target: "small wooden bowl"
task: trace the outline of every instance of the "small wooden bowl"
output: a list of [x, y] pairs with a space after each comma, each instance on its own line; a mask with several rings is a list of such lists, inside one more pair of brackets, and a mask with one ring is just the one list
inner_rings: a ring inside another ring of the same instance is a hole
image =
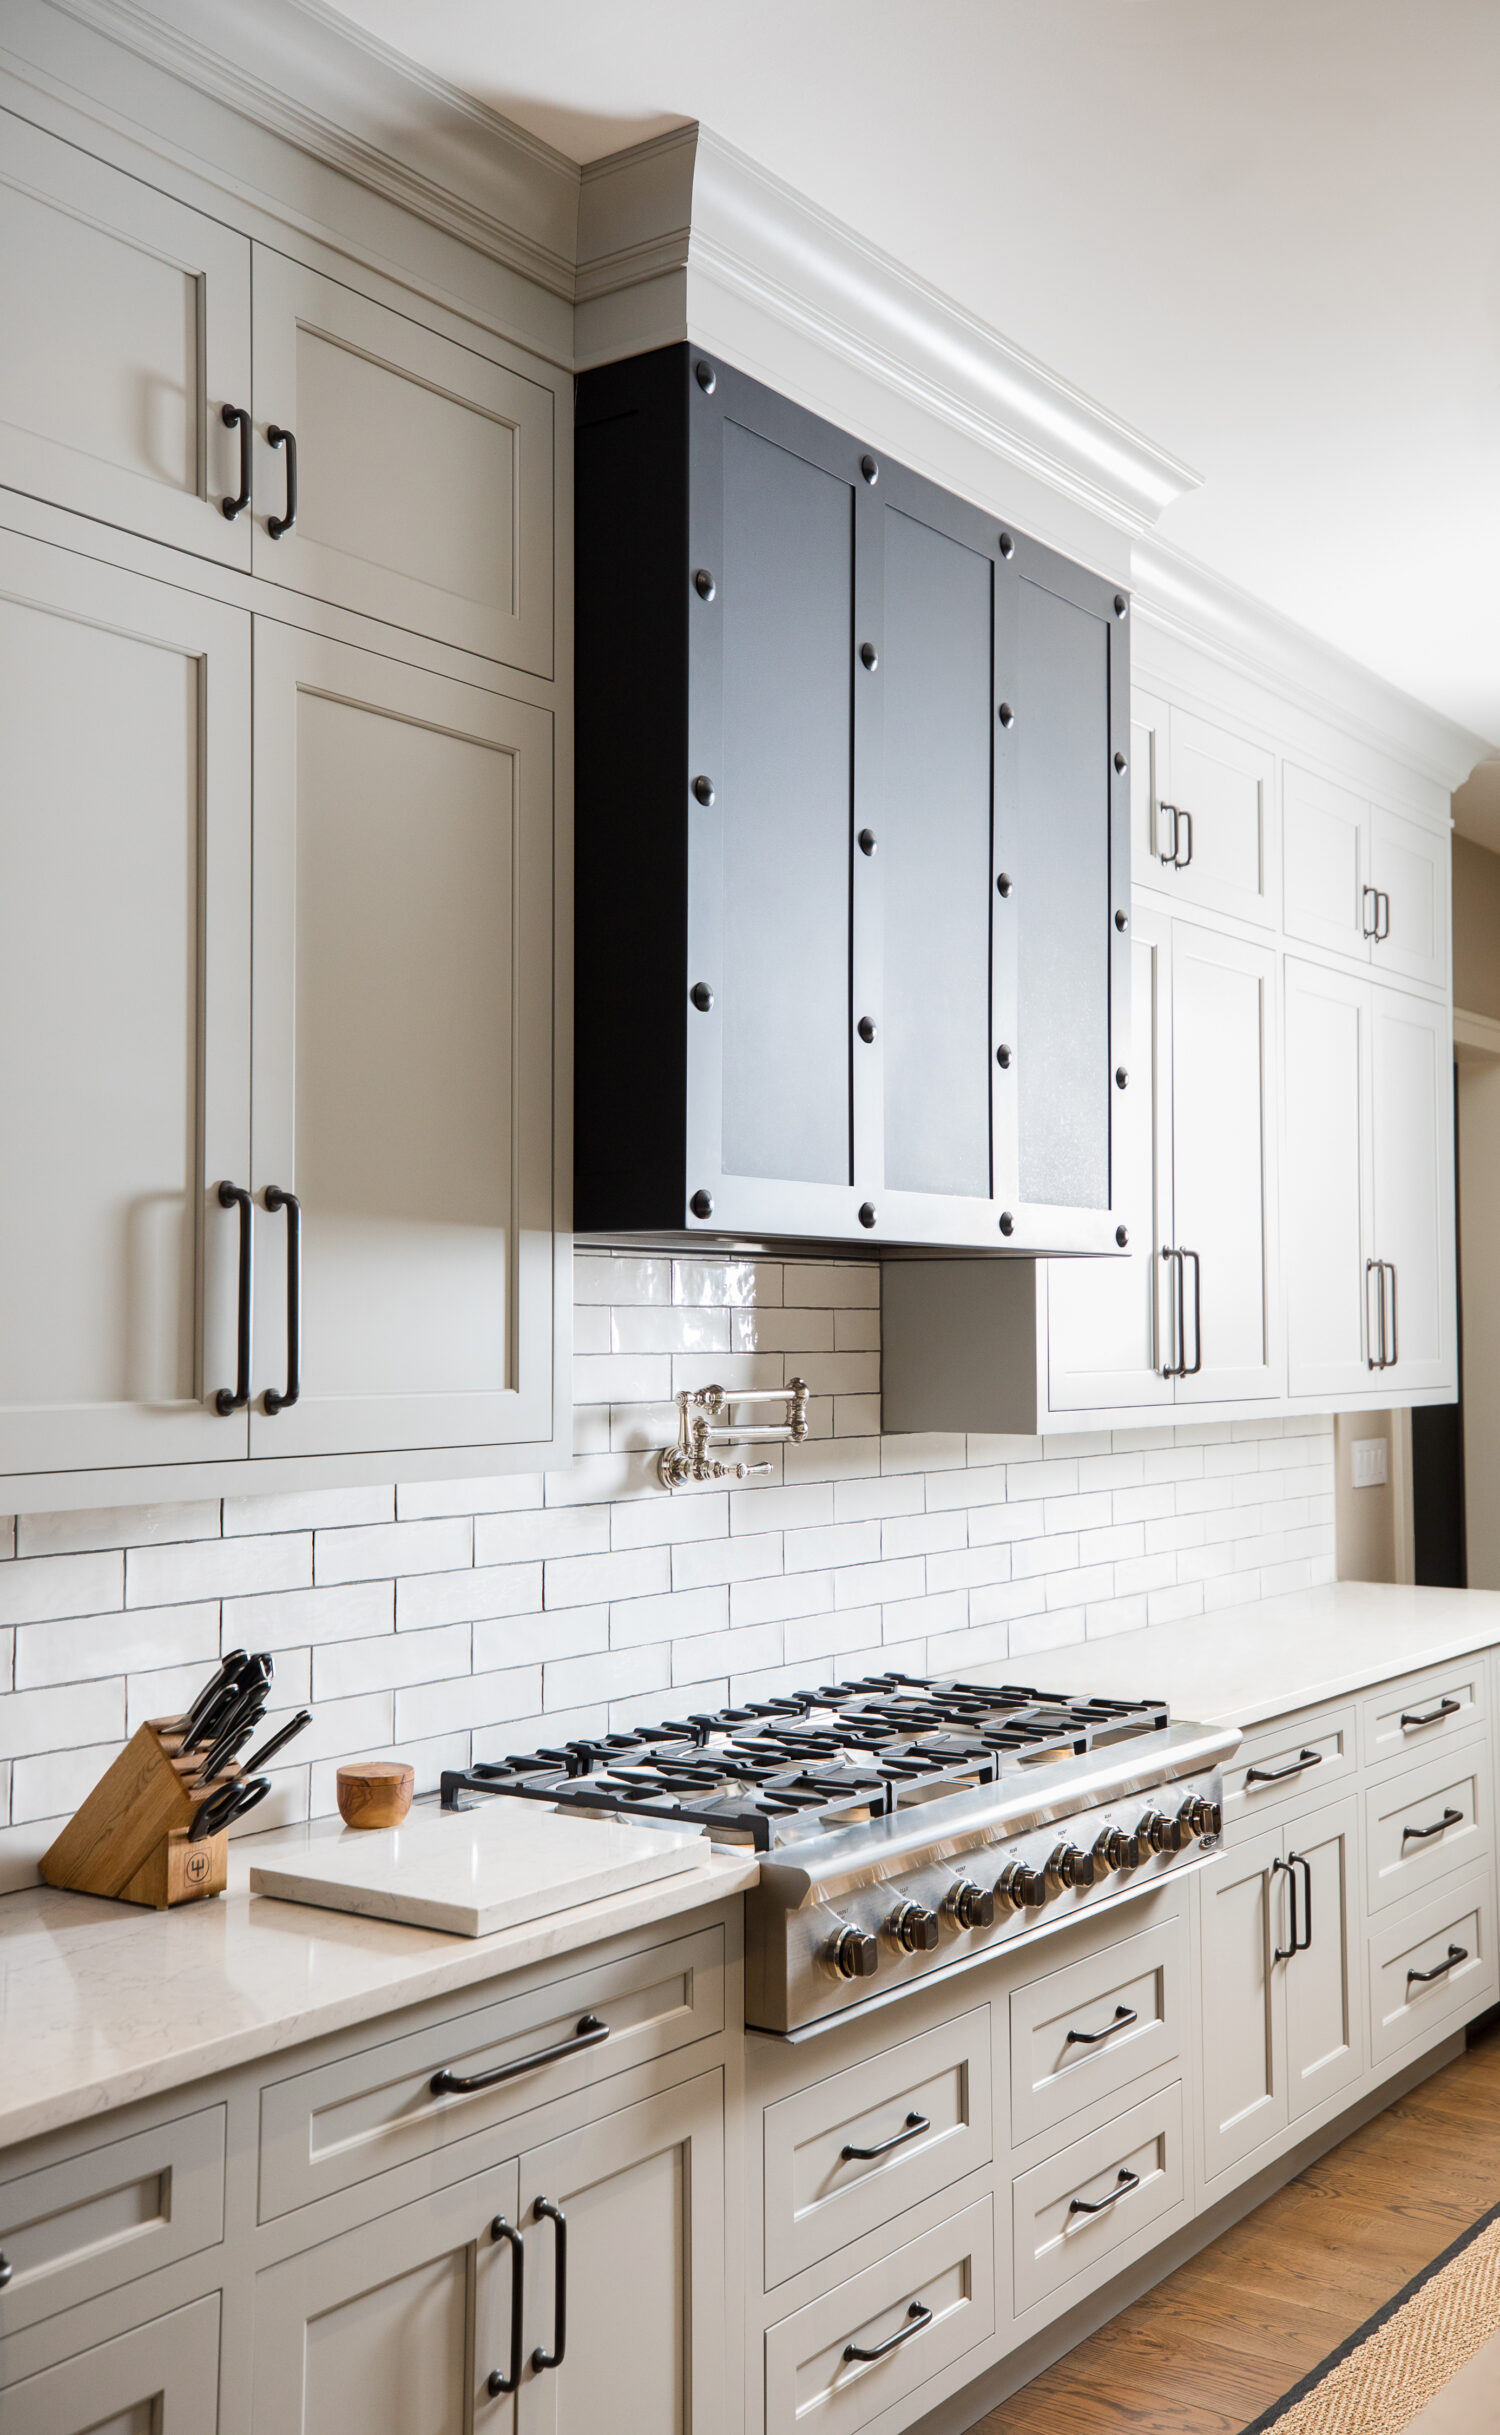
[[379, 1760], [338, 1767], [336, 1787], [337, 1807], [347, 1826], [359, 1829], [389, 1828], [401, 1824], [410, 1810], [414, 1786], [414, 1768], [408, 1763], [391, 1760]]

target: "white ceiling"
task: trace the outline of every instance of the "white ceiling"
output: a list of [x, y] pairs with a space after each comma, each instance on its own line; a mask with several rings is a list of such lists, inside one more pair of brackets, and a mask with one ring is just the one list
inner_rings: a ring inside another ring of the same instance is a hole
[[1500, 9], [1495, 0], [624, 0], [343, 0], [344, 15], [583, 162], [686, 120], [699, 118], [1200, 470], [1205, 483], [1163, 516], [1161, 534], [1476, 732], [1500, 741], [1500, 177], [1496, 177], [1495, 106], [1500, 90]]

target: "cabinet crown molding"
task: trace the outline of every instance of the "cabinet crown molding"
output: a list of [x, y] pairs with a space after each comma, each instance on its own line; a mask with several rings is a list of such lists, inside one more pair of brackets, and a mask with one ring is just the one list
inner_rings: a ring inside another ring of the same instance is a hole
[[709, 290], [725, 290], [1006, 459], [1126, 531], [1142, 531], [1202, 479], [1196, 472], [801, 193], [702, 125], [693, 124], [589, 164], [582, 170], [576, 287], [578, 367], [609, 361], [674, 338], [703, 339], [701, 308]]

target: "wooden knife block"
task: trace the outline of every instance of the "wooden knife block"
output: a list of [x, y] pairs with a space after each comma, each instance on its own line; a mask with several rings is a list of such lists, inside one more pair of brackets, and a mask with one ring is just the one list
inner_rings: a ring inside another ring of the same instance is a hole
[[227, 1879], [227, 1829], [190, 1845], [187, 1832], [202, 1802], [226, 1779], [221, 1776], [198, 1793], [189, 1788], [195, 1760], [173, 1764], [179, 1738], [157, 1722], [143, 1724], [51, 1846], [40, 1863], [42, 1876], [50, 1885], [161, 1909], [223, 1892]]

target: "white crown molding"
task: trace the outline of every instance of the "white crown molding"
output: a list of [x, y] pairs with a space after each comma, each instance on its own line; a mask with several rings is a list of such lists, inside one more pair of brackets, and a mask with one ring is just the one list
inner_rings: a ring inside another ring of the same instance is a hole
[[[690, 324], [695, 276], [739, 295], [900, 395], [1126, 531], [1141, 532], [1201, 479], [1195, 472], [818, 206], [705, 128], [689, 127], [587, 166], [582, 177], [577, 294], [581, 307], [685, 269]], [[611, 316], [614, 346], [622, 353], [629, 317]]]
[[530, 134], [367, 35], [318, 0], [140, 0], [51, 0], [51, 6], [570, 303], [573, 296], [579, 185], [578, 166]]
[[1132, 587], [1137, 618], [1240, 671], [1271, 685], [1282, 695], [1380, 751], [1392, 754], [1451, 793], [1495, 747], [1421, 702], [1154, 534], [1137, 538], [1132, 547]]

